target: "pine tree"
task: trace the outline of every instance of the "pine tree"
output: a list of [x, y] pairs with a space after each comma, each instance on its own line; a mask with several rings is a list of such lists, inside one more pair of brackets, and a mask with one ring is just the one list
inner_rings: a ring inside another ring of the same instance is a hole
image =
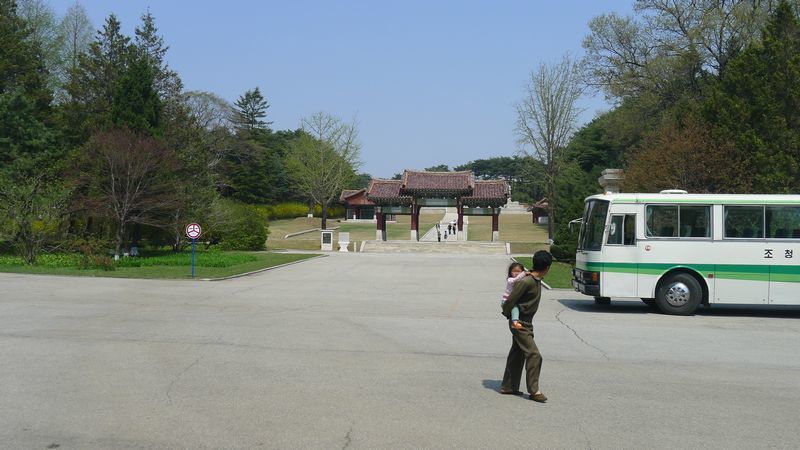
[[128, 70], [118, 82], [112, 102], [111, 115], [111, 121], [115, 127], [127, 127], [137, 131], [141, 131], [158, 136], [161, 119], [162, 105], [154, 85], [154, 75], [152, 66], [146, 58], [139, 58], [130, 64]]
[[41, 51], [29, 37], [29, 32], [23, 19], [18, 16], [15, 0], [0, 0], [0, 94], [10, 93], [16, 91], [21, 91], [25, 97], [33, 103], [34, 114], [40, 119], [46, 118], [50, 113], [50, 106], [52, 95], [46, 84], [47, 72], [41, 57]]
[[69, 108], [71, 116], [69, 121], [72, 128], [76, 126], [84, 130], [84, 137], [86, 137], [85, 129], [108, 124], [115, 92], [117, 88], [119, 79], [124, 75], [128, 68], [132, 52], [129, 38], [121, 33], [121, 24], [113, 14], [107, 18], [102, 30], [97, 33], [95, 41], [90, 44], [88, 52], [80, 57], [79, 65], [77, 70], [68, 86], [68, 90], [72, 103]]
[[232, 120], [239, 132], [252, 132], [256, 130], [269, 130], [269, 126], [273, 123], [262, 120], [267, 114], [266, 112], [269, 107], [268, 103], [261, 94], [260, 89], [257, 87], [252, 90], [247, 91], [235, 102], [236, 110]]
[[183, 85], [181, 80], [176, 72], [170, 69], [166, 60], [166, 56], [169, 46], [165, 45], [163, 37], [158, 34], [158, 29], [155, 23], [155, 19], [152, 14], [149, 11], [141, 16], [141, 24], [135, 30], [134, 44], [139, 54], [147, 59], [153, 68], [154, 76], [154, 87], [162, 100], [173, 99], [177, 99], [181, 94], [183, 90]]
[[749, 47], [729, 63], [726, 72], [705, 103], [704, 110], [707, 119], [716, 126], [716, 135], [733, 141], [738, 158], [744, 159], [746, 166], [745, 177], [752, 182], [752, 192], [769, 193], [781, 193], [796, 192], [800, 187], [800, 25], [789, 4], [784, 0], [779, 5], [764, 30], [761, 45]]

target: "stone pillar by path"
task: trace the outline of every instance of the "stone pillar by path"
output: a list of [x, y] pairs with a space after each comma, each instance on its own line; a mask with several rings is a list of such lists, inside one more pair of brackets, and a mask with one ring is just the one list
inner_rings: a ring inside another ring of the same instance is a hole
[[499, 240], [499, 213], [496, 213], [492, 215], [492, 242], [495, 242]]

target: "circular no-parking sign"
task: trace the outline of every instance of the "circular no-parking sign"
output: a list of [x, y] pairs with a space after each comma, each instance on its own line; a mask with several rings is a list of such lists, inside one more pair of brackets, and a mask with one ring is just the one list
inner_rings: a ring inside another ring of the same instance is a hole
[[196, 239], [201, 236], [202, 231], [200, 225], [196, 223], [191, 223], [186, 226], [186, 235], [191, 239]]

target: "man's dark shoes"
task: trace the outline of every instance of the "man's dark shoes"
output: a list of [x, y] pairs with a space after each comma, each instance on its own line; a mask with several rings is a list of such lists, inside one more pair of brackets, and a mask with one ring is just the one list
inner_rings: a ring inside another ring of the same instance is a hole
[[540, 393], [535, 393], [537, 394], [532, 394], [529, 396], [531, 400], [541, 403], [545, 403], [547, 400], [547, 398], [544, 394]]
[[504, 395], [521, 395], [524, 393], [518, 390], [510, 391], [504, 390], [500, 390], [499, 392]]

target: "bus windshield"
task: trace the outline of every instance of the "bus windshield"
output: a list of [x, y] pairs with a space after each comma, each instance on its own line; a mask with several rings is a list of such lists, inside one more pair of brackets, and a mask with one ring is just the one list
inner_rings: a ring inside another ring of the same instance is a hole
[[586, 202], [581, 232], [579, 236], [579, 242], [578, 249], [585, 251], [598, 251], [601, 249], [606, 219], [609, 205], [608, 201], [594, 199]]

